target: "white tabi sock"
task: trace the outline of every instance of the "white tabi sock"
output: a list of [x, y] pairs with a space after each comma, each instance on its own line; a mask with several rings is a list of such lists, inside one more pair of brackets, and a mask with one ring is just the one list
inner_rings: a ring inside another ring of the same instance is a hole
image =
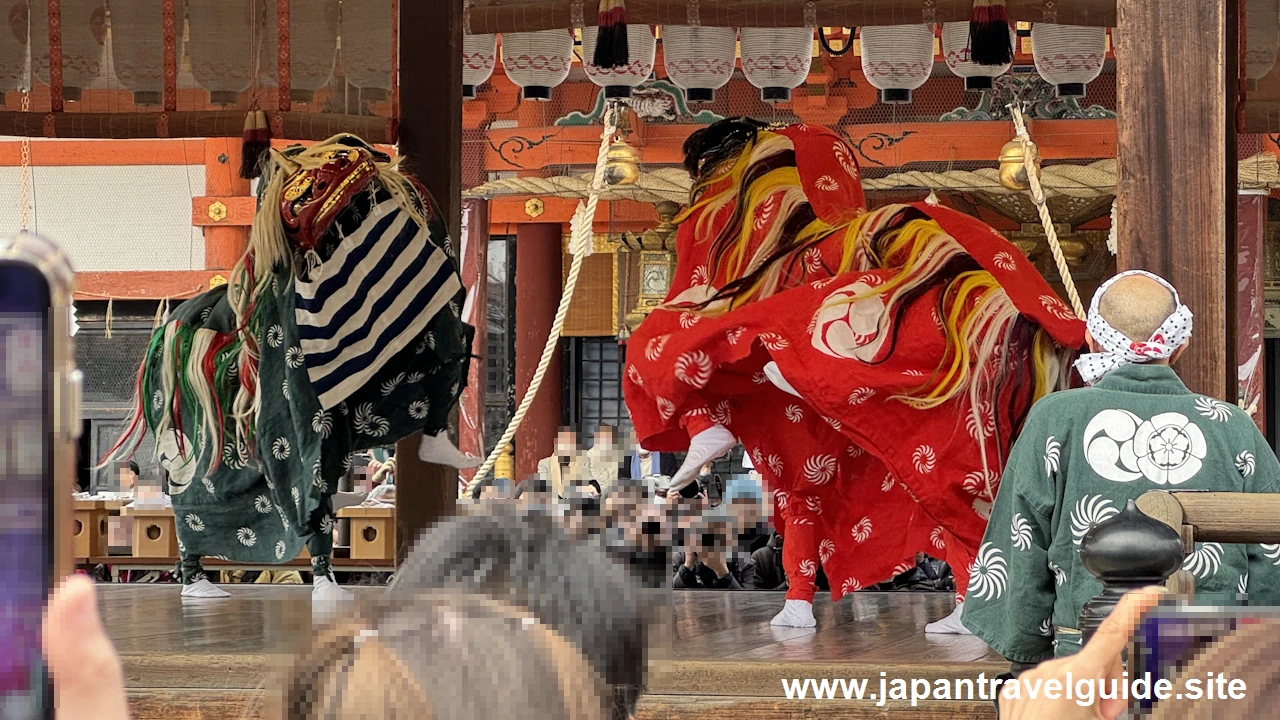
[[958, 602], [950, 615], [936, 622], [930, 623], [925, 626], [925, 632], [931, 634], [973, 635], [973, 633], [963, 625], [961, 619], [963, 607], [963, 602]]
[[482, 463], [482, 458], [469, 455], [462, 452], [451, 442], [446, 431], [441, 431], [433, 436], [424, 433], [420, 444], [419, 453], [420, 459], [426, 462], [463, 469], [477, 467]]
[[771, 361], [765, 365], [763, 369], [767, 379], [779, 389], [787, 393], [796, 397], [801, 397], [794, 387], [783, 377], [779, 368], [776, 363]]
[[189, 585], [184, 586], [181, 592], [182, 598], [205, 599], [217, 599], [230, 597], [229, 593], [213, 584], [206, 577], [201, 579]]
[[808, 601], [792, 599], [787, 599], [782, 610], [771, 620], [770, 625], [781, 627], [811, 628], [816, 626], [816, 620], [813, 611], [813, 604]]
[[736, 438], [722, 425], [716, 425], [699, 433], [690, 439], [690, 446], [683, 464], [673, 477], [669, 489], [676, 492], [685, 487], [697, 477], [703, 465], [725, 454], [737, 444]]
[[330, 575], [316, 575], [313, 580], [312, 608], [313, 618], [326, 621], [333, 619], [350, 605], [353, 599], [353, 594], [348, 590], [340, 586]]

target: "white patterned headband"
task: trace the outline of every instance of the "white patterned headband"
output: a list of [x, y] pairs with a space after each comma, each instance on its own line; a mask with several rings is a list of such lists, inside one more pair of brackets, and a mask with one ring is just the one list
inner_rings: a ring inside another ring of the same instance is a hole
[[[1087, 317], [1087, 327], [1094, 340], [1103, 348], [1102, 352], [1085, 354], [1078, 359], [1075, 366], [1086, 383], [1093, 385], [1107, 373], [1123, 365], [1168, 359], [1192, 335], [1193, 319], [1191, 310], [1181, 303], [1176, 289], [1164, 279], [1145, 271], [1133, 270], [1118, 274], [1102, 285], [1094, 295]], [[1113, 328], [1099, 313], [1100, 300], [1113, 283], [1129, 276], [1143, 276], [1155, 281], [1170, 291], [1173, 296], [1176, 309], [1146, 341], [1135, 341]]]

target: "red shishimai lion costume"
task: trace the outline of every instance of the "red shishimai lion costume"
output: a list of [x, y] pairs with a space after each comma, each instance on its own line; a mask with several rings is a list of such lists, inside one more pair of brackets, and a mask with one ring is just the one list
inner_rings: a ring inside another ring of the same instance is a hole
[[[680, 451], [718, 436], [717, 455], [739, 440], [772, 489], [792, 599], [812, 601], [818, 562], [826, 572], [834, 598], [884, 580], [910, 566], [918, 550], [950, 561], [961, 599], [1011, 441], [1034, 400], [1065, 385], [1085, 328], [1019, 250], [982, 221], [930, 204], [895, 205], [868, 212], [853, 151], [828, 129], [799, 125], [768, 131], [753, 121], [732, 118], [699, 131], [686, 144], [686, 165], [695, 179], [690, 205], [680, 219], [675, 277], [665, 306], [654, 311], [630, 338], [624, 389], [640, 444], [655, 451]], [[673, 481], [677, 487], [694, 473], [686, 466]]]

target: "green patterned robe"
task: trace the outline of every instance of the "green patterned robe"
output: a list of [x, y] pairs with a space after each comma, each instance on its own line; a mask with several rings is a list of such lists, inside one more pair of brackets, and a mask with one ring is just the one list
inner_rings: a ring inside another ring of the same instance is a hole
[[[251, 563], [279, 563], [296, 557], [305, 541], [313, 558], [331, 554], [334, 519], [331, 498], [355, 451], [387, 445], [420, 429], [431, 434], [447, 427], [448, 415], [465, 385], [474, 330], [457, 316], [465, 296], [461, 290], [430, 322], [419, 342], [394, 356], [376, 377], [331, 411], [322, 411], [303, 362], [294, 315], [292, 273], [286, 269], [276, 272], [271, 289], [261, 300], [260, 377], [261, 412], [257, 418], [254, 447], [237, 447], [230, 409], [238, 383], [237, 344], [220, 353], [216, 385], [225, 420], [221, 444], [200, 430], [197, 399], [191, 389], [179, 383], [181, 430], [162, 431], [156, 443], [161, 462], [170, 475], [168, 488], [175, 514], [184, 576], [197, 574], [200, 555]], [[163, 392], [161, 348], [168, 333], [173, 335], [181, 359], [188, 357], [196, 328], [231, 333], [236, 323], [223, 286], [183, 303], [152, 340], [142, 387], [147, 424], [154, 433], [161, 410], [175, 401]], [[433, 237], [444, 237], [444, 228], [432, 219]], [[216, 453], [222, 462], [213, 468]]]
[[[1101, 584], [1080, 564], [1078, 544], [1089, 528], [1119, 512], [1128, 502], [1151, 490], [1194, 490], [1271, 493], [1280, 491], [1280, 462], [1251, 419], [1237, 407], [1189, 391], [1169, 366], [1128, 364], [1107, 374], [1093, 387], [1055, 393], [1034, 405], [1009, 458], [989, 523], [973, 569], [963, 613], [963, 624], [1013, 663], [1033, 663], [1079, 650], [1078, 620], [1083, 604], [1101, 591]], [[1271, 593], [1280, 591], [1280, 546], [1199, 543], [1182, 566], [1194, 575], [1198, 594]]]

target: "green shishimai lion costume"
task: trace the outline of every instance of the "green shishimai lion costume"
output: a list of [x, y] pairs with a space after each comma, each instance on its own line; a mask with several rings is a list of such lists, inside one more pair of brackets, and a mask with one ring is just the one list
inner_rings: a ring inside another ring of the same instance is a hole
[[266, 162], [249, 248], [234, 270], [230, 283], [183, 303], [153, 337], [138, 375], [138, 403], [133, 421], [111, 456], [131, 455], [148, 429], [153, 432], [176, 516], [184, 584], [202, 580], [201, 555], [255, 563], [277, 563], [295, 558], [306, 542], [316, 571], [327, 574], [334, 522], [331, 498], [355, 451], [389, 444], [420, 429], [432, 436], [446, 427], [447, 417], [466, 382], [473, 330], [458, 317], [465, 296], [441, 218], [424, 190], [391, 159], [355, 137], [341, 135], [309, 148], [291, 147]]

